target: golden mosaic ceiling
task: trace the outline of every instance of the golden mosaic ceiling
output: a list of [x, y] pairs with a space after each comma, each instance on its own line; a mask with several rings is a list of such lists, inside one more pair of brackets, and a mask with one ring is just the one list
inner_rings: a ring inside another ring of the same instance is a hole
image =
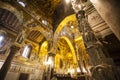
[[58, 44], [59, 50], [64, 51], [62, 53], [64, 57], [68, 52], [71, 52], [70, 48], [68, 44], [64, 39], [60, 39], [58, 42]]

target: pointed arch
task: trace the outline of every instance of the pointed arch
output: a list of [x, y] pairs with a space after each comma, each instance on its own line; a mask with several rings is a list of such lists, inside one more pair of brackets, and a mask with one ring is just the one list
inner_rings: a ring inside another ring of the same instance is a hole
[[69, 46], [73, 56], [73, 60], [76, 64], [77, 62], [77, 60], [75, 54], [75, 50], [73, 45], [69, 39], [70, 38], [68, 38], [64, 36], [60, 37], [64, 39], [65, 39]]

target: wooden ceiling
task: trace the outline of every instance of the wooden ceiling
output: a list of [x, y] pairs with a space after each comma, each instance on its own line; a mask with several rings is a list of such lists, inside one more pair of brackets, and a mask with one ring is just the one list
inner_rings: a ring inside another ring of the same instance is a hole
[[31, 7], [34, 12], [35, 10], [35, 13], [44, 15], [44, 16], [48, 18], [52, 18], [52, 17], [54, 13], [54, 11], [57, 6], [61, 1], [62, 0], [24, 0], [22, 1], [26, 3], [26, 7]]
[[11, 12], [5, 9], [0, 8], [0, 23], [1, 27], [4, 27], [16, 33], [20, 32], [21, 29], [19, 28], [21, 28], [18, 18]]
[[28, 4], [30, 4], [36, 8], [36, 10], [42, 10], [45, 14], [49, 15], [49, 16], [53, 14], [54, 11], [56, 6], [60, 3], [60, 0], [27, 0]]
[[35, 30], [32, 31], [28, 34], [27, 39], [28, 39], [34, 42], [38, 43], [42, 42], [41, 41], [44, 37], [39, 31]]

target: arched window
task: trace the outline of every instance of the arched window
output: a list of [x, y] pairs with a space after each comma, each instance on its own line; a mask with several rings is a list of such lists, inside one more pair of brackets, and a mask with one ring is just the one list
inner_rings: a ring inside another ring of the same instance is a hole
[[24, 58], [29, 58], [32, 50], [32, 46], [30, 45], [25, 45], [24, 48], [22, 55]]
[[4, 47], [7, 41], [7, 36], [5, 31], [1, 30], [0, 31], [0, 51], [3, 50]]

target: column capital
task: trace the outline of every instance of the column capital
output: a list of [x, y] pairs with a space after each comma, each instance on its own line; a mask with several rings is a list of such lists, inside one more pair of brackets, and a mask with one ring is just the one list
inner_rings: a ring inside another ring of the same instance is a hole
[[14, 53], [16, 52], [21, 48], [19, 47], [14, 44], [10, 47], [11, 53]]

